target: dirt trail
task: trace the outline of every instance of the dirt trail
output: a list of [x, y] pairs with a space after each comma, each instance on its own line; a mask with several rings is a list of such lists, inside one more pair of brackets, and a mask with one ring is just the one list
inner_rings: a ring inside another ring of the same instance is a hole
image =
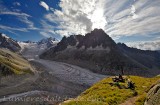
[[130, 98], [123, 103], [119, 105], [136, 105], [135, 102], [137, 97], [134, 97]]

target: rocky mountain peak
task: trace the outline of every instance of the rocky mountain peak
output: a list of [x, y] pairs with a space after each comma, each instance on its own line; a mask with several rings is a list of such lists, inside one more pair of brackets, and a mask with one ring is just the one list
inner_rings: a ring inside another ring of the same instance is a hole
[[116, 47], [116, 43], [101, 29], [95, 29], [89, 33], [88, 32], [85, 36], [81, 35], [72, 35], [68, 37], [64, 36], [62, 39], [57, 45], [55, 49], [57, 49], [54, 51], [61, 51], [67, 48], [67, 46], [73, 46], [78, 49], [82, 48], [82, 47], [86, 49], [90, 48], [94, 48], [92, 49], [99, 47], [101, 47], [101, 49], [105, 48], [110, 47], [111, 49]]
[[47, 38], [45, 38], [37, 42], [38, 45], [46, 44], [48, 48], [52, 46], [59, 41], [55, 38], [51, 37]]
[[45, 38], [37, 42], [40, 44], [42, 44], [46, 43], [50, 41], [57, 41], [56, 38], [48, 37], [50, 38]]
[[16, 41], [12, 39], [6, 35], [2, 33], [0, 33], [0, 48], [6, 48], [10, 50], [15, 52], [20, 51], [21, 48], [17, 42], [18, 41]]
[[84, 46], [87, 48], [91, 47], [94, 48], [98, 46], [101, 46], [102, 44], [103, 48], [105, 48], [109, 46], [116, 46], [116, 43], [108, 36], [110, 35], [108, 35], [101, 29], [93, 29], [95, 30], [91, 31], [92, 32], [87, 34], [83, 37], [83, 41], [81, 41], [81, 43], [77, 46], [81, 46], [79, 47]]
[[10, 38], [6, 35], [2, 33], [0, 33], [0, 37], [7, 39], [8, 39]]

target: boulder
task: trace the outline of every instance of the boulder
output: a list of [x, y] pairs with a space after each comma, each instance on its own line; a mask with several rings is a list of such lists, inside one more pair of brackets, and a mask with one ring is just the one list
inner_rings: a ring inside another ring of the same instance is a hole
[[160, 80], [159, 83], [153, 86], [154, 87], [150, 89], [147, 95], [147, 97], [144, 105], [160, 105]]

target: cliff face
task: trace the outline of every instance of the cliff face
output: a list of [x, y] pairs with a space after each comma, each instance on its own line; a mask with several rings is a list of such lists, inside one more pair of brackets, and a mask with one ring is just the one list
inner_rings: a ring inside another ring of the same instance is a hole
[[144, 105], [160, 105], [160, 79], [159, 81], [155, 86], [154, 84], [153, 88], [151, 88], [147, 95], [147, 98]]

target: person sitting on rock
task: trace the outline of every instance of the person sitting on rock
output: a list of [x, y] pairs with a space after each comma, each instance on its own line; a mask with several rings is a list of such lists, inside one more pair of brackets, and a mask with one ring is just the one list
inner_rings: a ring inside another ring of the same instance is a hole
[[118, 78], [120, 82], [124, 82], [123, 76], [120, 74], [119, 73], [119, 78]]
[[133, 83], [129, 78], [127, 84], [129, 89], [133, 89], [134, 91], [135, 87], [135, 83]]
[[117, 76], [114, 78], [112, 78], [113, 82], [124, 82], [124, 80], [122, 76], [122, 75], [119, 74], [118, 78]]

